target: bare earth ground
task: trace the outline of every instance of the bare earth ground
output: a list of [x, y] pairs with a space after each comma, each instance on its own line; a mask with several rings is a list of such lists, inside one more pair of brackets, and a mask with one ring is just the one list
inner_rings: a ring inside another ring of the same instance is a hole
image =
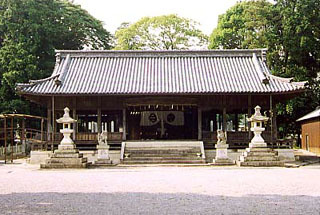
[[0, 214], [309, 214], [320, 214], [320, 165], [315, 165], [297, 168], [254, 168], [220, 167], [143, 167], [118, 168], [75, 170], [39, 170], [38, 165], [22, 164], [0, 164]]

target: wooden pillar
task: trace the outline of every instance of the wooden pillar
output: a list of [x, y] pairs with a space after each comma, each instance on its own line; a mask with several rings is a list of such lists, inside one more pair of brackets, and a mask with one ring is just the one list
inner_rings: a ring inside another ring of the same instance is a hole
[[44, 139], [44, 120], [45, 119], [41, 118], [41, 141], [45, 140]]
[[[248, 95], [248, 118], [250, 118], [252, 114], [252, 100], [251, 95]], [[248, 135], [249, 141], [251, 141], [252, 135], [251, 130], [250, 132], [251, 127], [251, 123], [249, 121], [248, 123]]]
[[102, 129], [102, 121], [101, 106], [101, 97], [98, 97], [98, 103], [97, 116], [98, 132], [99, 133], [101, 133]]
[[277, 119], [276, 121], [277, 115], [276, 108], [274, 104], [273, 103], [272, 112], [273, 115], [272, 119], [273, 135], [274, 139], [277, 141], [278, 136], [277, 123]]
[[25, 127], [25, 118], [22, 118], [22, 124], [21, 139], [21, 144], [25, 144], [26, 142], [25, 143], [26, 138]]
[[202, 138], [202, 112], [201, 108], [198, 107], [198, 140], [201, 140]]
[[51, 141], [51, 136], [52, 138], [51, 134], [52, 130], [51, 130], [52, 128], [52, 124], [51, 126], [52, 121], [52, 117], [51, 110], [50, 108], [47, 108], [47, 141]]
[[101, 117], [102, 119], [101, 112], [101, 108], [98, 108], [97, 113], [97, 119], [98, 129], [98, 133], [101, 133], [102, 127], [101, 120], [102, 122]]
[[122, 139], [125, 140], [126, 140], [126, 135], [127, 131], [125, 130], [127, 130], [126, 125], [127, 124], [126, 121], [126, 108], [123, 108], [123, 115], [122, 113], [123, 117], [122, 116], [123, 120], [123, 135]]
[[11, 118], [11, 128], [10, 135], [11, 139], [10, 137], [11, 141], [11, 148], [10, 146], [11, 150], [11, 163], [13, 163], [13, 152], [14, 138], [13, 132], [14, 126], [13, 127], [14, 121], [14, 119], [12, 115]]
[[269, 110], [271, 123], [270, 124], [270, 134], [272, 149], [274, 145], [273, 127], [273, 112], [272, 105], [273, 107], [272, 99], [272, 95], [270, 95], [269, 98]]
[[223, 120], [222, 129], [223, 131], [227, 131], [227, 115], [226, 100], [226, 96], [223, 96]]
[[222, 128], [223, 126], [222, 130], [224, 131], [227, 131], [227, 115], [226, 111], [227, 113], [226, 106], [224, 106], [223, 109], [223, 123]]
[[[73, 140], [76, 140], [76, 136], [77, 126], [77, 122], [74, 122], [73, 125]], [[77, 120], [76, 108], [74, 108], [72, 114], [73, 112], [73, 117], [72, 115], [73, 119]]]
[[55, 98], [56, 97], [52, 96], [52, 139], [51, 150], [54, 151], [54, 147], [55, 133], [56, 128], [55, 127], [55, 117], [56, 119], [55, 114]]
[[239, 122], [238, 113], [235, 113], [235, 131], [238, 131], [239, 126]]
[[6, 165], [7, 155], [7, 123], [6, 116], [4, 116], [4, 148], [5, 146], [4, 155], [5, 153], [4, 160], [5, 158], [4, 162]]

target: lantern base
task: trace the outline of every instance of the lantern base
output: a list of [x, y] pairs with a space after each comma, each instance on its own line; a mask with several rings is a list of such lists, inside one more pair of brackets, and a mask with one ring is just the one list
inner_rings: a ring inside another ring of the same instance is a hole
[[55, 150], [53, 155], [52, 155], [50, 159], [46, 160], [45, 164], [41, 164], [40, 167], [43, 168], [50, 168], [48, 169], [57, 168], [87, 168], [88, 163], [87, 162], [87, 158], [83, 158], [83, 154], [79, 154], [79, 150], [75, 148], [74, 144], [70, 145], [61, 145], [61, 144], [58, 146], [58, 150]]
[[241, 155], [238, 161], [236, 162], [238, 166], [250, 166], [254, 167], [269, 166], [269, 167], [274, 166], [284, 166], [284, 162], [280, 160], [277, 154], [277, 152], [272, 149], [266, 147], [262, 147], [260, 148], [256, 147], [254, 148], [247, 148], [245, 152]]

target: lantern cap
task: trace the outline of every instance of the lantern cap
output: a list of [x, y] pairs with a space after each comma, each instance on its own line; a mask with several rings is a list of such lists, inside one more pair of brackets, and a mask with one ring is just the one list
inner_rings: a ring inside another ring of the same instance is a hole
[[70, 110], [67, 106], [65, 109], [64, 107], [64, 113], [63, 117], [60, 118], [56, 120], [58, 123], [65, 123], [65, 124], [69, 123], [73, 123], [77, 121], [70, 117]]
[[255, 111], [254, 115], [253, 115], [249, 118], [248, 119], [249, 122], [255, 122], [264, 121], [268, 121], [269, 117], [263, 116], [261, 113], [261, 108], [260, 106], [256, 106], [255, 109]]

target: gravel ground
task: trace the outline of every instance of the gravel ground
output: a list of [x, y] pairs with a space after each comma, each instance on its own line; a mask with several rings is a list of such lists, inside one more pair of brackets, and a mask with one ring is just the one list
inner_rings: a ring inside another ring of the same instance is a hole
[[142, 167], [72, 170], [39, 170], [38, 165], [20, 164], [0, 165], [0, 214], [320, 214], [320, 166], [316, 165], [297, 168], [249, 168], [227, 167]]

